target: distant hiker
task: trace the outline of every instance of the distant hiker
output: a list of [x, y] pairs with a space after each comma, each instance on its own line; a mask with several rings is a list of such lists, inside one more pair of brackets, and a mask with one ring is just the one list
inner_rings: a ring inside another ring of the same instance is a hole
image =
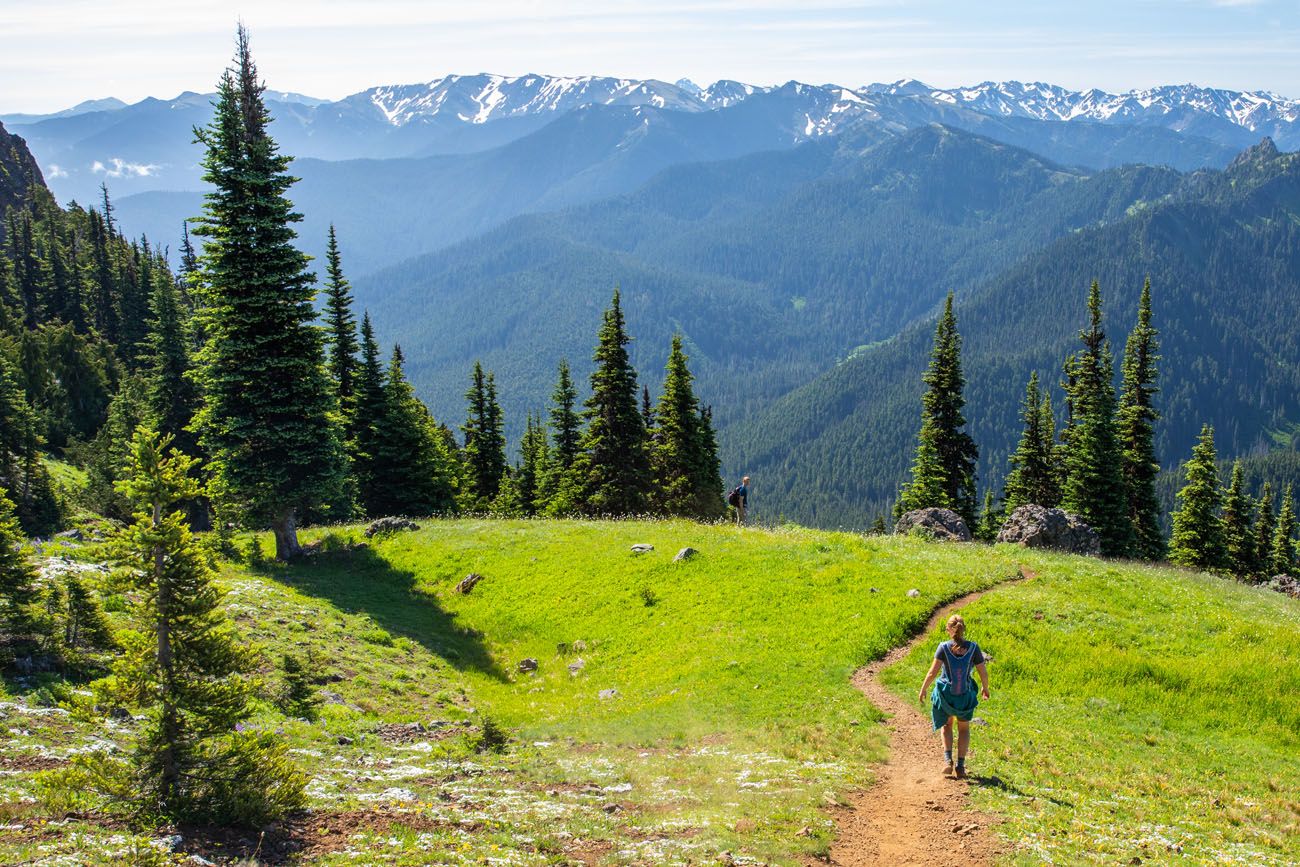
[[943, 729], [946, 773], [954, 774], [952, 723], [956, 719], [958, 730], [958, 743], [955, 776], [960, 779], [966, 777], [965, 760], [969, 743], [969, 727], [978, 699], [973, 672], [978, 673], [982, 686], [982, 698], [989, 699], [989, 682], [984, 656], [976, 643], [965, 641], [966, 625], [961, 615], [954, 614], [947, 621], [946, 628], [951, 640], [943, 642], [937, 648], [934, 659], [920, 690], [918, 698], [923, 705], [932, 682], [935, 686], [930, 694], [931, 712], [934, 730]]
[[744, 476], [740, 485], [733, 489], [728, 496], [728, 504], [735, 510], [736, 522], [737, 526], [743, 525], [747, 505], [748, 487], [750, 480], [750, 476]]

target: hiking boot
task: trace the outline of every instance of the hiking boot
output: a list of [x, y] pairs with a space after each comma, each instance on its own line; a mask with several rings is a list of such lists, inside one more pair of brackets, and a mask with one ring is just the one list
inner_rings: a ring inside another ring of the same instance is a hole
[[955, 775], [957, 779], [963, 779], [967, 777], [967, 773], [964, 764], [960, 763], [956, 765], [955, 771]]
[[946, 776], [953, 776], [954, 772], [954, 766], [952, 762], [948, 761], [945, 765], [944, 772]]

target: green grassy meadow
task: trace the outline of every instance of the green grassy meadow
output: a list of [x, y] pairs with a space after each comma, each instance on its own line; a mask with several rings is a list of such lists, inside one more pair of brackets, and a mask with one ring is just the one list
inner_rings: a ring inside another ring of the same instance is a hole
[[[39, 773], [86, 749], [129, 750], [135, 723], [92, 714], [87, 691], [52, 690], [47, 680], [7, 683], [0, 719], [11, 735], [0, 747], [0, 863], [183, 863], [193, 853], [217, 862], [251, 856], [275, 862], [424, 864], [709, 863], [728, 855], [734, 863], [800, 864], [827, 851], [835, 831], [829, 807], [871, 780], [871, 766], [886, 754], [880, 716], [848, 682], [852, 670], [916, 633], [938, 603], [1013, 577], [1024, 563], [1038, 578], [988, 594], [968, 611], [972, 634], [993, 656], [994, 701], [980, 708], [973, 760], [977, 806], [1006, 817], [998, 831], [1017, 843], [1017, 863], [1150, 862], [1291, 863], [1300, 858], [1297, 793], [1300, 673], [1283, 652], [1300, 632], [1300, 604], [1280, 596], [1189, 573], [991, 547], [789, 529], [760, 530], [688, 523], [453, 520], [361, 545], [359, 528], [315, 531], [321, 550], [299, 565], [226, 563], [222, 575], [229, 613], [264, 655], [263, 704], [252, 724], [281, 729], [310, 779], [311, 813], [282, 827], [231, 834], [178, 828], [182, 841], [98, 823], [91, 812], [53, 812], [39, 800]], [[315, 721], [286, 719], [272, 704], [281, 677], [273, 663], [285, 649], [310, 657], [324, 698]], [[899, 691], [913, 693], [928, 655], [924, 649], [889, 673]], [[488, 719], [511, 734], [504, 752], [479, 749]], [[470, 571], [485, 577], [467, 596], [453, 589]], [[672, 555], [688, 545], [700, 554], [677, 564]], [[525, 658], [537, 660], [536, 672], [518, 670]]]

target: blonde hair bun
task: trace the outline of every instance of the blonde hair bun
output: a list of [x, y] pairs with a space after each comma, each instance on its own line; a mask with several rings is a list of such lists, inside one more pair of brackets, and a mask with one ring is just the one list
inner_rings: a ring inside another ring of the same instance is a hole
[[946, 625], [946, 629], [948, 633], [953, 639], [959, 643], [963, 643], [966, 626], [964, 619], [960, 614], [953, 614], [948, 619]]

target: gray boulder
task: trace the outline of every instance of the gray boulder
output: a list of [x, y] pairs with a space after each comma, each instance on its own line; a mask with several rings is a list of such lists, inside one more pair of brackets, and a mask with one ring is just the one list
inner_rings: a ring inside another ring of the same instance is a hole
[[691, 547], [684, 547], [677, 553], [673, 559], [673, 562], [678, 562], [687, 560], [695, 556], [698, 552], [697, 550]]
[[385, 517], [372, 521], [363, 533], [368, 539], [378, 535], [385, 535], [403, 531], [413, 531], [419, 529], [419, 525], [408, 519], [400, 517]]
[[895, 528], [895, 534], [904, 535], [916, 532], [938, 541], [968, 542], [972, 539], [971, 533], [962, 517], [950, 509], [930, 507], [907, 512], [898, 521]]
[[1044, 548], [1094, 556], [1100, 553], [1099, 539], [1095, 531], [1077, 517], [1058, 508], [1048, 508], [1038, 505], [1030, 504], [1016, 508], [1007, 519], [997, 537], [998, 542], [1016, 543], [1028, 548]]
[[469, 573], [455, 586], [455, 592], [462, 594], [467, 594], [485, 577], [478, 573]]
[[523, 673], [536, 672], [539, 666], [538, 661], [534, 658], [525, 658], [518, 663], [518, 672]]
[[632, 554], [642, 554], [650, 552], [654, 550], [653, 544], [643, 543], [631, 545]]

